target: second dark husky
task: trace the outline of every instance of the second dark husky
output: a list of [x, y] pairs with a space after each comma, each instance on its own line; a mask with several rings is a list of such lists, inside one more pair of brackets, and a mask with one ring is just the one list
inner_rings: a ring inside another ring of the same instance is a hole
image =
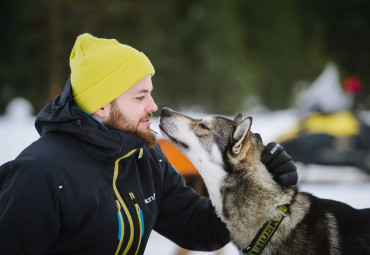
[[341, 202], [317, 198], [309, 193], [299, 192], [296, 186], [282, 186], [274, 180], [260, 159], [264, 146], [259, 136], [251, 132], [252, 117], [243, 119], [241, 113], [232, 120], [222, 117], [211, 117], [197, 120], [165, 108], [161, 112], [160, 127], [163, 135], [191, 160], [200, 173], [207, 187], [211, 199], [219, 216], [226, 224], [230, 232], [232, 240], [242, 254], [303, 254], [307, 255], [330, 254], [370, 254], [370, 209], [357, 210]]

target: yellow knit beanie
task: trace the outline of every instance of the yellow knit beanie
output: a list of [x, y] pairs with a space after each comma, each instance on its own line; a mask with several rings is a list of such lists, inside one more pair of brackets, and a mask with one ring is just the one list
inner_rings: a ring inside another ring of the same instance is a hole
[[70, 56], [71, 82], [73, 97], [74, 101], [81, 109], [90, 114], [95, 112], [115, 99], [145, 77], [149, 75], [154, 75], [154, 69], [150, 61], [144, 54], [129, 46], [120, 43], [114, 39], [105, 39], [97, 38], [87, 33], [78, 36]]

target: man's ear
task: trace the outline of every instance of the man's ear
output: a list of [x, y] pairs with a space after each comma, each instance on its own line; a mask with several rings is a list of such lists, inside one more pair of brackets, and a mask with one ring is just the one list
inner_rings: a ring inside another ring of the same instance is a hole
[[245, 137], [249, 136], [251, 124], [252, 124], [252, 117], [247, 117], [247, 118], [240, 122], [236, 127], [233, 134], [233, 139], [235, 142], [234, 146], [233, 146], [232, 150], [234, 154], [238, 154], [240, 151], [243, 140], [244, 142]]
[[109, 104], [105, 106], [96, 111], [97, 112], [92, 113], [92, 116], [101, 122], [103, 122], [107, 120], [109, 115], [110, 106]]

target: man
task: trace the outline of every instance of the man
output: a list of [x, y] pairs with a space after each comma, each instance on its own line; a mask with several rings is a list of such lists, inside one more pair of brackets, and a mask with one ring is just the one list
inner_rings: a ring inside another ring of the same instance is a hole
[[[35, 125], [41, 137], [22, 152], [16, 159], [5, 164], [0, 169], [0, 253], [4, 255], [31, 254], [143, 254], [150, 233], [153, 229], [186, 249], [210, 251], [220, 248], [229, 242], [229, 234], [224, 225], [217, 216], [209, 200], [198, 195], [190, 188], [185, 186], [183, 178], [172, 167], [155, 141], [155, 136], [150, 129], [150, 118], [157, 109], [151, 94], [153, 88], [151, 78], [154, 74], [154, 68], [144, 54], [115, 40], [100, 39], [85, 33], [77, 38], [70, 57], [71, 76], [62, 94], [58, 96], [38, 114]], [[265, 152], [265, 162], [273, 168], [273, 176], [287, 184], [295, 184], [297, 180], [296, 169], [290, 158], [282, 148], [277, 154], [270, 146]]]

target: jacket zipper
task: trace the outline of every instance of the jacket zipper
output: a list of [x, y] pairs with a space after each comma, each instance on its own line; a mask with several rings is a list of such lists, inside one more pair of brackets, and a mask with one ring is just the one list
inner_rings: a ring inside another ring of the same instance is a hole
[[129, 222], [130, 228], [130, 236], [129, 241], [125, 249], [122, 254], [126, 255], [131, 247], [133, 240], [134, 234], [133, 223], [132, 218], [127, 207], [117, 189], [116, 184], [117, 176], [118, 178], [119, 163], [122, 159], [126, 158], [132, 155], [138, 149], [135, 149], [130, 151], [130, 152], [119, 158], [115, 161], [114, 173], [113, 178], [113, 186], [114, 192], [117, 198], [118, 198], [118, 202], [116, 199], [116, 203], [120, 220], [121, 226], [121, 232], [119, 244], [115, 253], [115, 255], [117, 255], [119, 252], [121, 248], [123, 240], [124, 232], [124, 223], [120, 209], [123, 208]]
[[144, 226], [144, 221], [141, 208], [140, 207], [136, 201], [135, 198], [134, 194], [131, 192], [129, 193], [133, 203], [136, 209], [137, 214], [140, 227], [140, 232], [138, 245], [136, 250], [135, 255], [138, 253], [140, 246], [143, 234], [144, 234], [144, 229], [143, 224]]

